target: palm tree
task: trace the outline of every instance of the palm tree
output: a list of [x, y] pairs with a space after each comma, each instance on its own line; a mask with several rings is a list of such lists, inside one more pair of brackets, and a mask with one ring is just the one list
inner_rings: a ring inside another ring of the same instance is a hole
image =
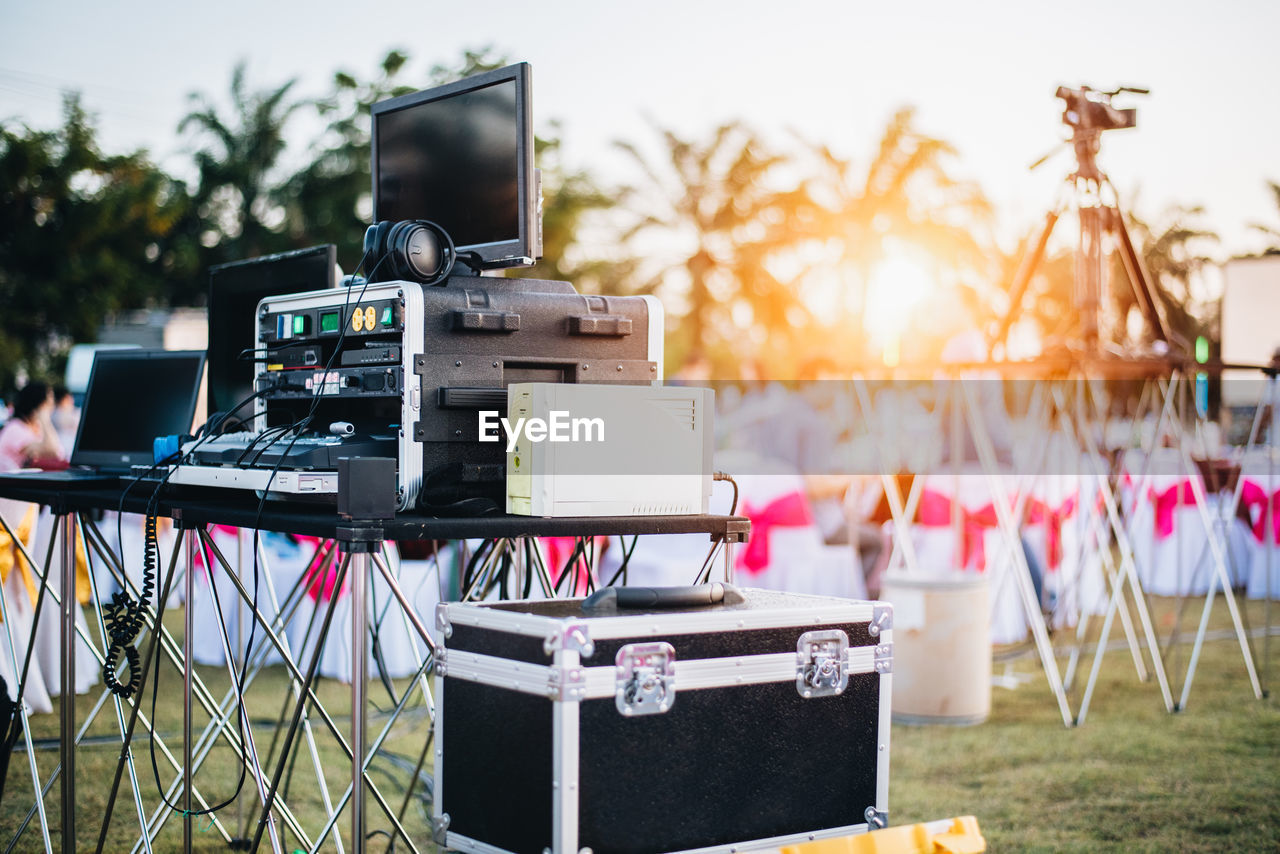
[[[1216, 320], [1219, 302], [1197, 291], [1195, 285], [1201, 272], [1216, 261], [1207, 253], [1208, 246], [1218, 242], [1218, 235], [1201, 223], [1205, 210], [1199, 206], [1173, 205], [1155, 219], [1143, 219], [1130, 213], [1130, 233], [1150, 275], [1152, 288], [1171, 333], [1188, 343], [1210, 332]], [[1131, 290], [1119, 287], [1113, 289], [1120, 319], [1125, 317], [1134, 300]], [[1123, 280], [1123, 272], [1117, 262], [1112, 281]]]
[[815, 163], [813, 176], [804, 184], [805, 202], [796, 206], [796, 235], [837, 245], [838, 257], [824, 260], [824, 267], [834, 262], [846, 275], [848, 308], [860, 317], [866, 314], [870, 275], [892, 243], [915, 247], [932, 260], [935, 276], [947, 286], [974, 288], [990, 278], [987, 227], [991, 217], [991, 207], [976, 185], [953, 177], [947, 163], [956, 153], [951, 145], [916, 128], [914, 108], [902, 108], [892, 117], [880, 137], [874, 156], [864, 170], [849, 159], [836, 156], [828, 146], [805, 143]]
[[[651, 292], [674, 277], [684, 279], [686, 307], [677, 334], [677, 352], [709, 349], [742, 337], [741, 326], [759, 322], [771, 331], [784, 331], [777, 321], [804, 311], [792, 290], [769, 272], [766, 264], [769, 254], [785, 243], [781, 226], [788, 195], [771, 190], [767, 183], [784, 158], [767, 150], [754, 131], [735, 121], [718, 127], [707, 140], [689, 140], [671, 130], [654, 126], [662, 140], [662, 161], [654, 163], [629, 141], [615, 143], [634, 160], [648, 181], [649, 209], [623, 234], [626, 241], [643, 232], [664, 231], [682, 244], [678, 260], [665, 264], [633, 290]], [[646, 194], [633, 186], [623, 193], [632, 200]]]
[[336, 244], [345, 269], [351, 270], [360, 258], [361, 238], [369, 223], [368, 209], [371, 205], [371, 106], [378, 101], [416, 91], [400, 78], [409, 57], [404, 51], [392, 49], [383, 57], [373, 80], [361, 81], [351, 72], [340, 70], [334, 74], [332, 93], [314, 102], [318, 115], [330, 123], [313, 145], [309, 163], [288, 179], [278, 192], [285, 211], [285, 229], [298, 244], [328, 242]]
[[246, 91], [246, 65], [241, 61], [233, 71], [230, 89], [232, 114], [224, 118], [210, 98], [202, 93], [193, 93], [190, 98], [194, 108], [179, 122], [179, 133], [191, 132], [208, 142], [194, 154], [200, 182], [194, 198], [207, 218], [215, 224], [222, 237], [222, 254], [229, 259], [251, 257], [279, 247], [280, 239], [273, 239], [274, 229], [266, 222], [276, 201], [271, 183], [272, 173], [286, 147], [284, 128], [289, 118], [303, 103], [287, 99], [296, 81], [291, 80], [272, 90], [257, 92]]

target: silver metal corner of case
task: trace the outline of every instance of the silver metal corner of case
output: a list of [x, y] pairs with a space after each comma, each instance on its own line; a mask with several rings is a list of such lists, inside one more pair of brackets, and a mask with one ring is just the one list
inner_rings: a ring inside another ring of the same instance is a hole
[[443, 637], [447, 639], [452, 636], [452, 626], [448, 616], [447, 603], [438, 603], [436, 607], [436, 626], [441, 632]]
[[579, 850], [578, 854], [594, 854], [593, 849], [586, 847]]
[[586, 676], [584, 668], [580, 665], [568, 667], [553, 664], [549, 669], [547, 694], [549, 699], [564, 701], [580, 701], [585, 699]]
[[875, 648], [874, 657], [874, 662], [875, 672], [879, 674], [887, 674], [892, 672], [893, 656], [893, 645], [889, 643], [877, 645]]
[[446, 662], [447, 656], [447, 650], [441, 646], [435, 653], [434, 673], [439, 676], [443, 676], [447, 675], [447, 666]]
[[556, 651], [562, 649], [576, 651], [583, 658], [589, 658], [594, 654], [595, 648], [594, 643], [590, 637], [588, 625], [572, 621], [568, 621], [558, 626], [556, 630], [546, 636], [543, 646], [545, 654], [551, 655]]
[[893, 618], [893, 607], [890, 603], [882, 602], [876, 602], [873, 607], [873, 613], [871, 621], [868, 627], [868, 633], [873, 637], [878, 637], [881, 632], [892, 628]]
[[442, 846], [446, 844], [446, 835], [450, 822], [450, 817], [448, 813], [444, 813], [439, 817], [434, 819], [432, 823], [432, 835], [433, 839], [437, 844]]
[[873, 806], [868, 806], [864, 812], [864, 816], [867, 822], [869, 830], [884, 829], [888, 824], [888, 813], [879, 811]]

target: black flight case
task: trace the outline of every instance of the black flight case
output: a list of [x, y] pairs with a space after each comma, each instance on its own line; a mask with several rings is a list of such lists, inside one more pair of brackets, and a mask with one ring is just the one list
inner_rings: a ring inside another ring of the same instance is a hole
[[436, 621], [443, 643], [436, 679], [437, 700], [434, 829], [437, 841], [448, 850], [529, 854], [636, 854], [745, 851], [878, 829], [887, 823], [893, 611], [887, 604], [723, 586], [723, 602], [690, 606], [690, 595], [674, 596], [675, 608], [649, 602], [637, 608], [619, 607], [611, 590], [600, 605], [579, 599], [440, 604]]

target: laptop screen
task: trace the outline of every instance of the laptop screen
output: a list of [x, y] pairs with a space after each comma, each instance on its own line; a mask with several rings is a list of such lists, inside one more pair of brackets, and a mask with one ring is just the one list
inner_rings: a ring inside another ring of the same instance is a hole
[[153, 440], [158, 436], [187, 433], [191, 431], [206, 354], [200, 351], [110, 350], [95, 354], [71, 463], [77, 466], [127, 470], [133, 465], [149, 465], [153, 460]]

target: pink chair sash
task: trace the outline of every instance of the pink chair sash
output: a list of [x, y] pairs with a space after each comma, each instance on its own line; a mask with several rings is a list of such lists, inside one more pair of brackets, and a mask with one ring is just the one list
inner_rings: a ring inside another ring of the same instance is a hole
[[[961, 568], [976, 567], [980, 572], [986, 569], [986, 561], [984, 541], [985, 530], [997, 527], [998, 523], [994, 505], [988, 504], [977, 510], [971, 511], [961, 506], [959, 510], [961, 525]], [[953, 503], [949, 496], [926, 488], [921, 494], [917, 517], [919, 524], [929, 527], [947, 527], [951, 524]]]
[[1171, 535], [1174, 529], [1174, 511], [1180, 506], [1194, 506], [1195, 502], [1193, 486], [1191, 480], [1185, 480], [1160, 492], [1150, 489], [1148, 494], [1153, 505], [1155, 534], [1158, 539], [1164, 539]]
[[[566, 564], [576, 548], [577, 537], [542, 537], [538, 539], [542, 547], [553, 586], [558, 585], [562, 575], [566, 570]], [[589, 568], [585, 557], [579, 557], [568, 570], [573, 572], [569, 596], [584, 594], [588, 589]], [[595, 547], [597, 554], [603, 549], [607, 541], [606, 537], [597, 537]]]
[[1265, 529], [1268, 504], [1270, 505], [1272, 518], [1272, 542], [1280, 546], [1280, 489], [1272, 494], [1269, 499], [1263, 487], [1253, 481], [1246, 480], [1241, 489], [1241, 504], [1248, 510], [1254, 537], [1260, 543], [1265, 541]]
[[1046, 503], [1034, 498], [1028, 499], [1027, 508], [1027, 519], [1030, 524], [1042, 524], [1045, 529], [1045, 536], [1047, 568], [1051, 571], [1058, 569], [1061, 563], [1063, 551], [1062, 546], [1062, 523], [1074, 515], [1077, 503], [1076, 496], [1067, 498], [1055, 511]]
[[756, 506], [744, 500], [742, 504], [742, 513], [752, 522], [749, 539], [738, 560], [738, 565], [751, 573], [760, 573], [770, 564], [770, 536], [774, 527], [808, 527], [814, 523], [807, 500], [799, 490], [779, 497], [762, 506]]

